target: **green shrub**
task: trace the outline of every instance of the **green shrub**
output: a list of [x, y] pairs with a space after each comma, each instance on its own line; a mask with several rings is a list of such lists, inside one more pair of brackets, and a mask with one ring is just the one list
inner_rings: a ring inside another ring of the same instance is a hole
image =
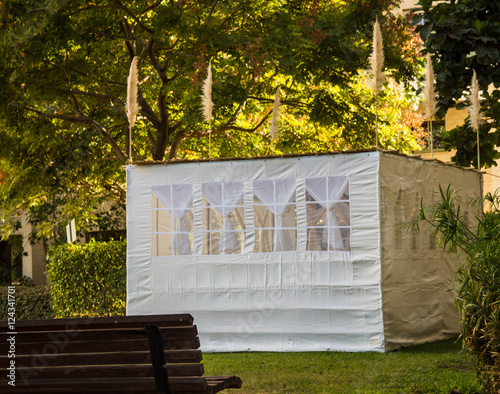
[[466, 221], [460, 207], [454, 200], [453, 194], [449, 187], [446, 192], [441, 190], [442, 201], [433, 206], [431, 212], [427, 213], [425, 209], [420, 210], [419, 218], [412, 224], [418, 229], [418, 222], [428, 222], [433, 228], [436, 236], [445, 249], [460, 249], [466, 257], [466, 262], [459, 270], [457, 274], [458, 288], [457, 303], [462, 315], [462, 334], [463, 346], [474, 359], [479, 376], [485, 389], [491, 392], [500, 392], [500, 196], [500, 188], [495, 195], [489, 194], [477, 202], [478, 212], [475, 224], [471, 224]]
[[[27, 287], [23, 286], [12, 286], [15, 291], [15, 302], [14, 306], [16, 319], [36, 319], [53, 318], [55, 314], [52, 307], [50, 288], [46, 286]], [[0, 287], [0, 320], [7, 320], [9, 316], [8, 312], [9, 302], [13, 300], [8, 298], [8, 287]]]
[[113, 241], [111, 242], [92, 242], [85, 244], [67, 244], [56, 247], [50, 251], [47, 265], [51, 286], [54, 310], [59, 318], [66, 317], [103, 316], [124, 315], [126, 302], [126, 241]]

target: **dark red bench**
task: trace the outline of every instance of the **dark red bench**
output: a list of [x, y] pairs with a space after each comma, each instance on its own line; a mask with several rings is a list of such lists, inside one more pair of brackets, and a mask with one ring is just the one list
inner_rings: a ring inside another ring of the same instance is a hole
[[[1, 364], [10, 367], [14, 361], [14, 366], [0, 377], [0, 392], [25, 393], [90, 392], [115, 393], [135, 392], [186, 393], [215, 393], [228, 388], [241, 388], [241, 379], [235, 376], [203, 376], [204, 372], [197, 329], [193, 322], [193, 317], [188, 314], [171, 315], [131, 316], [94, 318], [31, 320], [17, 321], [9, 327], [8, 321], [2, 321], [0, 349]], [[14, 376], [15, 388], [10, 382]]]

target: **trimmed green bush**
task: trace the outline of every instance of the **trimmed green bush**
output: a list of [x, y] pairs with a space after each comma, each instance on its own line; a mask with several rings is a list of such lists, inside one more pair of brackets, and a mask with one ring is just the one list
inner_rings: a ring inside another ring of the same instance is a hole
[[111, 242], [92, 242], [85, 244], [67, 244], [56, 247], [49, 252], [48, 262], [47, 266], [51, 285], [53, 305], [57, 318], [70, 317], [87, 317], [124, 315], [126, 302], [126, 241], [113, 241]]
[[[15, 304], [14, 302], [15, 316], [16, 320], [21, 319], [38, 319], [51, 318], [56, 317], [52, 307], [50, 288], [46, 286], [27, 287], [23, 286], [12, 286], [15, 290]], [[12, 299], [8, 300], [8, 287], [0, 287], [0, 320], [6, 320], [10, 317], [8, 313], [9, 303]]]

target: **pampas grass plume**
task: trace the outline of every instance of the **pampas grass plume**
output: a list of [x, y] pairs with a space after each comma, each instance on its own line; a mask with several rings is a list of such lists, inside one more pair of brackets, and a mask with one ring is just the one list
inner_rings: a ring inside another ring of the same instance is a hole
[[382, 85], [385, 81], [385, 75], [382, 70], [384, 65], [384, 60], [383, 45], [382, 36], [379, 23], [377, 18], [374, 25], [373, 34], [373, 49], [369, 59], [371, 67], [370, 71], [372, 79], [368, 83], [370, 87], [374, 90], [375, 94], [378, 94]]
[[205, 122], [209, 123], [212, 117], [213, 103], [211, 98], [212, 94], [212, 77], [211, 60], [208, 66], [207, 77], [203, 83], [202, 92], [201, 99], [202, 97], [202, 112]]
[[134, 57], [131, 62], [127, 84], [127, 114], [129, 125], [129, 129], [132, 129], [135, 124], [138, 111], [138, 105], [137, 101], [138, 91], [138, 57]]
[[471, 87], [471, 94], [469, 110], [470, 120], [470, 124], [474, 131], [478, 131], [480, 123], [481, 114], [480, 113], [480, 108], [479, 87], [476, 72], [474, 69]]
[[274, 104], [272, 117], [270, 125], [270, 134], [273, 141], [274, 141], [279, 138], [278, 129], [278, 119], [279, 115], [280, 97], [280, 87], [278, 87], [276, 91]]
[[132, 130], [135, 124], [137, 116], [139, 109], [137, 100], [138, 94], [138, 57], [134, 57], [132, 60], [129, 72], [127, 83], [127, 115], [129, 126], [129, 162], [132, 163]]
[[470, 124], [472, 128], [477, 134], [477, 158], [478, 170], [481, 170], [480, 151], [480, 137], [479, 128], [481, 115], [480, 110], [480, 106], [479, 87], [476, 72], [474, 69], [472, 78], [471, 89], [471, 93], [469, 111], [470, 120]]
[[437, 110], [436, 98], [434, 84], [434, 74], [430, 54], [427, 54], [426, 60], [425, 77], [424, 97], [425, 119], [431, 122]]

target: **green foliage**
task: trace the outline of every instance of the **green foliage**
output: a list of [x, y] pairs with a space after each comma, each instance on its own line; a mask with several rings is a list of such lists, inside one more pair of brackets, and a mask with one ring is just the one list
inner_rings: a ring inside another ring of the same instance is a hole
[[[73, 218], [80, 230], [106, 226], [101, 208], [107, 202], [123, 212], [125, 203], [125, 173], [121, 167], [126, 163], [129, 144], [127, 119], [125, 109], [127, 76], [131, 58], [139, 56], [139, 117], [133, 132], [133, 159], [207, 158], [208, 154], [208, 125], [203, 122], [200, 110], [201, 84], [206, 75], [208, 62], [212, 60], [214, 115], [212, 126], [212, 157], [247, 156], [270, 153], [268, 130], [270, 110], [277, 86], [282, 88], [282, 112], [288, 115], [280, 121], [281, 139], [274, 153], [291, 153], [371, 146], [374, 140], [374, 105], [351, 86], [359, 70], [367, 68], [372, 36], [372, 25], [378, 15], [386, 41], [386, 67], [397, 81], [410, 81], [418, 67], [417, 52], [409, 22], [388, 12], [399, 2], [395, 0], [315, 1], [280, 0], [202, 1], [145, 1], [113, 2], [77, 0], [11, 0], [0, 5], [0, 166], [7, 174], [0, 188], [3, 215], [14, 216], [26, 210], [36, 238], [51, 238], [56, 244], [63, 238], [65, 225]], [[400, 147], [389, 140], [402, 136], [395, 130], [396, 137], [389, 136], [380, 146], [389, 148]], [[408, 151], [416, 144], [405, 137], [399, 145]], [[6, 233], [18, 224], [7, 221]]]
[[[50, 288], [45, 286], [14, 286], [15, 290], [15, 303], [14, 307], [15, 311], [15, 319], [37, 319], [54, 318], [55, 316], [52, 306], [52, 302]], [[12, 317], [8, 312], [9, 305], [8, 302], [13, 300], [8, 298], [8, 294], [13, 294], [8, 292], [8, 287], [0, 287], [0, 320], [6, 320], [10, 317]]]
[[0, 265], [0, 286], [4, 286], [12, 284], [11, 283], [12, 272], [4, 265]]
[[92, 242], [83, 245], [68, 244], [55, 247], [50, 252], [47, 266], [51, 285], [54, 309], [57, 317], [111, 316], [125, 314], [126, 292], [126, 243], [122, 241], [113, 241], [108, 243]]
[[455, 200], [452, 191], [449, 186], [446, 191], [441, 190], [442, 200], [432, 207], [430, 213], [422, 207], [417, 220], [413, 224], [417, 229], [421, 221], [431, 225], [436, 236], [444, 248], [450, 250], [458, 248], [464, 253], [467, 262], [458, 270], [458, 289], [457, 302], [462, 314], [462, 332], [463, 346], [474, 358], [479, 375], [485, 388], [491, 392], [500, 391], [500, 228], [500, 188], [496, 194], [489, 194], [479, 201], [475, 201], [479, 211], [474, 224], [467, 220], [459, 204]]
[[2, 254], [0, 257], [0, 286], [5, 286], [13, 284], [24, 285], [24, 281], [28, 278], [22, 276], [22, 262], [23, 252], [22, 241], [23, 239], [21, 235], [12, 235], [7, 239], [2, 241]]
[[[480, 144], [481, 163], [486, 168], [496, 165], [495, 161], [500, 158], [500, 153], [494, 149], [500, 146], [500, 90], [488, 90], [491, 85], [498, 89], [500, 85], [500, 7], [499, 1], [481, 0], [459, 0], [438, 3], [428, 0], [419, 0], [423, 13], [418, 15], [415, 21], [424, 23], [417, 28], [424, 42], [425, 50], [433, 55], [436, 80], [436, 90], [439, 94], [439, 108], [438, 116], [442, 117], [449, 108], [464, 108], [463, 98], [468, 96], [474, 69], [476, 73], [482, 94], [481, 110], [485, 121], [480, 128]], [[453, 160], [462, 166], [477, 165], [477, 139], [476, 134], [467, 123], [465, 127], [460, 127], [451, 131], [445, 138], [448, 149], [455, 148], [457, 153]]]

